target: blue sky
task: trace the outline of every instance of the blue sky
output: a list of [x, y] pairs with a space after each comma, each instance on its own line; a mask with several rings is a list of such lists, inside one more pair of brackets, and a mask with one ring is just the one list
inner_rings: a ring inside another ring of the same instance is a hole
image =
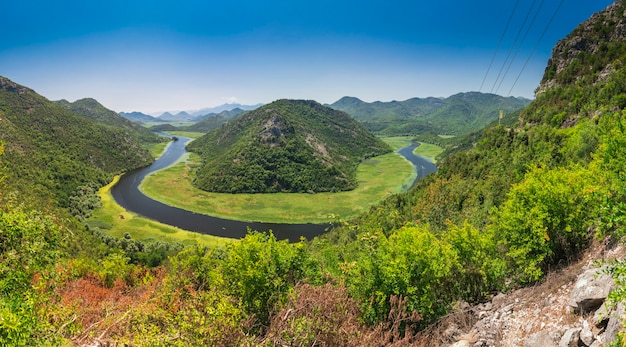
[[[447, 96], [460, 92], [477, 91], [532, 98], [555, 43], [593, 14], [613, 2], [606, 0], [517, 0], [362, 1], [346, 0], [259, 1], [223, 0], [192, 1], [178, 0], [40, 1], [22, 0], [0, 4], [3, 28], [0, 32], [0, 74], [33, 89], [51, 100], [93, 97], [115, 111], [140, 111], [148, 113], [175, 110], [190, 110], [232, 102], [246, 104], [267, 103], [280, 98], [312, 99], [330, 104], [343, 96], [354, 96], [366, 101], [404, 100], [412, 97]], [[512, 62], [509, 69], [504, 63], [507, 54]]]

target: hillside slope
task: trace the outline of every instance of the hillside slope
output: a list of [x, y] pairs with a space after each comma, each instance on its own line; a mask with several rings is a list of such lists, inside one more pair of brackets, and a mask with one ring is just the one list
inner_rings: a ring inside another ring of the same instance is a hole
[[220, 113], [209, 114], [205, 116], [198, 122], [185, 128], [186, 131], [199, 132], [205, 133], [215, 129], [221, 126], [225, 123], [235, 118], [239, 115], [246, 111], [238, 108], [233, 109], [221, 111]]
[[102, 124], [125, 130], [131, 135], [136, 138], [139, 142], [149, 144], [164, 141], [162, 137], [158, 136], [148, 129], [134, 122], [129, 120], [117, 113], [105, 107], [96, 100], [91, 98], [84, 98], [71, 103], [66, 100], [54, 101], [59, 105], [77, 114], [93, 120]]
[[17, 190], [34, 195], [45, 196], [64, 205], [79, 186], [94, 182], [105, 184], [114, 174], [149, 164], [153, 159], [150, 153], [140, 145], [128, 131], [107, 126], [81, 116], [44, 98], [28, 88], [0, 76], [0, 138], [5, 144], [4, 163], [10, 185]]
[[201, 155], [204, 164], [195, 173], [194, 184], [204, 190], [235, 193], [286, 192], [313, 192], [350, 190], [356, 186], [356, 167], [363, 158], [379, 155], [390, 151], [389, 147], [345, 113], [325, 107], [313, 101], [295, 100], [278, 100], [246, 114], [234, 121], [190, 143], [188, 149]]

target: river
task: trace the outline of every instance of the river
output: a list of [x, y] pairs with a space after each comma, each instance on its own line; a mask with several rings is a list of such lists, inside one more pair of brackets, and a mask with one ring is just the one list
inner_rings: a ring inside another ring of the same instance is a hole
[[[222, 237], [235, 238], [241, 238], [245, 236], [249, 229], [264, 232], [271, 230], [277, 239], [286, 239], [292, 242], [297, 242], [303, 237], [310, 239], [329, 230], [332, 224], [289, 224], [250, 222], [230, 220], [196, 213], [164, 204], [148, 197], [139, 190], [139, 185], [147, 175], [170, 166], [175, 163], [186, 153], [185, 146], [191, 139], [179, 136], [177, 141], [172, 141], [161, 156], [154, 163], [149, 166], [131, 171], [123, 175], [115, 186], [111, 187], [111, 193], [118, 204], [128, 210], [162, 223], [178, 227], [185, 230]], [[413, 154], [413, 150], [418, 144], [413, 144], [397, 151], [414, 165], [418, 174], [417, 180], [436, 170], [436, 165], [424, 158]]]

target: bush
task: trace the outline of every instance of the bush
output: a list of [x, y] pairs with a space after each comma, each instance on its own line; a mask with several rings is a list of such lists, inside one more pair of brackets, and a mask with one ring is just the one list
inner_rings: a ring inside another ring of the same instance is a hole
[[560, 168], [548, 170], [533, 166], [522, 182], [513, 186], [503, 205], [492, 211], [491, 225], [505, 250], [510, 268], [514, 277], [523, 283], [533, 282], [539, 279], [548, 267], [573, 258], [588, 244], [591, 236], [587, 229], [593, 222], [596, 217], [602, 190], [601, 184], [590, 170], [580, 168], [570, 169]]
[[458, 257], [453, 248], [431, 233], [428, 226], [407, 226], [395, 232], [388, 239], [380, 232], [370, 236], [376, 239], [377, 246], [352, 265], [346, 267], [349, 272], [347, 276], [349, 287], [352, 293], [363, 305], [365, 319], [371, 323], [385, 320], [389, 314], [391, 305], [390, 300], [392, 296], [402, 296], [406, 301], [406, 312], [418, 312], [422, 319], [422, 323], [429, 323], [447, 312], [455, 294], [449, 289], [454, 287], [452, 274], [459, 266]]

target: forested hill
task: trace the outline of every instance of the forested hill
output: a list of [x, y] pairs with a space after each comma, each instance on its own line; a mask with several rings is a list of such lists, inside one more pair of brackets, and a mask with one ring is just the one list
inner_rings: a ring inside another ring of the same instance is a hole
[[483, 128], [498, 118], [500, 109], [508, 113], [526, 106], [531, 101], [525, 98], [503, 97], [498, 95], [475, 92], [455, 94], [447, 98], [414, 98], [403, 101], [377, 102], [368, 103], [353, 97], [345, 97], [330, 105], [332, 108], [344, 111], [363, 123], [365, 127], [372, 131], [386, 135], [393, 135], [416, 134], [429, 132], [441, 135], [463, 135]]
[[76, 193], [78, 187], [95, 183], [99, 185], [105, 184], [112, 178], [113, 174], [149, 164], [153, 159], [152, 155], [138, 143], [135, 137], [125, 130], [101, 124], [73, 112], [46, 99], [30, 89], [15, 83], [4, 77], [0, 77], [0, 140], [4, 141], [5, 149], [3, 160], [8, 182], [14, 190], [23, 192], [27, 196], [47, 197], [63, 205], [67, 205], [69, 197]]
[[296, 100], [279, 100], [248, 113], [220, 128], [190, 143], [188, 149], [201, 155], [204, 164], [195, 172], [194, 184], [202, 189], [220, 192], [310, 192], [350, 190], [356, 187], [356, 166], [362, 159], [390, 152], [390, 148], [347, 114], [324, 106], [314, 101]]
[[96, 100], [91, 98], [84, 98], [71, 103], [66, 100], [54, 101], [58, 104], [77, 114], [91, 119], [97, 122], [117, 128], [125, 130], [139, 141], [143, 143], [153, 143], [163, 141], [163, 138], [155, 134], [150, 130], [136, 123], [131, 121], [115, 112], [106, 108]]
[[[626, 1], [618, 1], [582, 24], [556, 46], [535, 100], [520, 112], [518, 122], [484, 129], [468, 151], [459, 151], [439, 161], [439, 171], [419, 182], [413, 190], [391, 197], [354, 221], [313, 241], [329, 268], [346, 276], [348, 286], [361, 303], [366, 316], [373, 321], [384, 321], [394, 307], [393, 296], [401, 296], [411, 310], [415, 310], [431, 321], [448, 312], [455, 301], [479, 302], [488, 298], [489, 294], [542, 281], [548, 271], [573, 261], [586, 251], [594, 239], [623, 239], [626, 228], [626, 132], [624, 125], [626, 98]], [[615, 293], [618, 302], [626, 302], [626, 295]], [[620, 265], [615, 273], [626, 273], [625, 265]], [[619, 279], [623, 291], [624, 276], [616, 275]]]

